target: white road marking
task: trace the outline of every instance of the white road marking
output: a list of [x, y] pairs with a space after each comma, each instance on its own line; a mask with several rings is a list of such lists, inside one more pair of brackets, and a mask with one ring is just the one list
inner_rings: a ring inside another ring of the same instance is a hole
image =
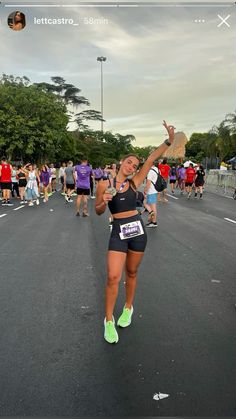
[[1, 218], [7, 215], [8, 214], [2, 214], [1, 216], [0, 214], [0, 218]]
[[23, 205], [18, 207], [14, 209], [13, 210], [15, 211], [25, 207], [25, 205]]
[[224, 220], [231, 222], [235, 224], [236, 224], [236, 221], [228, 218], [224, 218]]
[[167, 195], [167, 196], [177, 200], [180, 199], [172, 195], [168, 194]]
[[159, 400], [169, 397], [169, 396], [168, 394], [164, 394], [159, 392], [159, 393], [154, 394], [153, 397], [154, 400]]
[[218, 280], [213, 280], [215, 279], [211, 280], [211, 282], [216, 283], [220, 283], [222, 281]]

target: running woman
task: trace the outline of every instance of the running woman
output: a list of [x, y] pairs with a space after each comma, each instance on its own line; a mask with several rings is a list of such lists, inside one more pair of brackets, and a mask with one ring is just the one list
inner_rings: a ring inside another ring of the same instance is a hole
[[40, 182], [40, 180], [37, 169], [34, 169], [34, 167], [31, 163], [27, 165], [28, 171], [26, 174], [27, 181], [26, 190], [26, 196], [28, 201], [28, 205], [30, 206], [34, 206], [34, 205], [33, 201], [36, 200], [36, 205], [39, 205], [39, 196], [38, 185]]
[[178, 169], [177, 168], [178, 185], [180, 189], [180, 193], [183, 195], [185, 189], [185, 185], [186, 171], [183, 164], [182, 163]]
[[203, 188], [205, 181], [205, 172], [203, 167], [200, 163], [196, 171], [195, 186], [195, 196], [193, 197], [197, 198], [198, 191], [200, 194], [199, 198], [201, 199], [203, 194]]
[[[161, 156], [174, 141], [174, 126], [168, 125], [164, 120], [163, 124], [169, 135], [169, 139], [164, 141], [156, 150], [152, 152], [143, 165], [138, 173], [134, 174], [138, 170], [139, 158], [132, 154], [125, 157], [121, 162], [120, 168], [113, 182], [113, 187], [110, 180], [99, 182], [97, 190], [95, 209], [97, 214], [100, 215], [105, 212], [108, 203], [110, 211], [113, 215], [114, 219], [112, 232], [110, 237], [107, 264], [108, 268], [106, 290], [106, 312], [104, 322], [104, 338], [109, 343], [117, 343], [119, 339], [116, 329], [113, 314], [118, 294], [119, 285], [124, 267], [126, 272], [126, 302], [122, 313], [117, 324], [121, 327], [126, 327], [130, 325], [133, 312], [133, 302], [135, 293], [137, 276], [137, 271], [143, 257], [147, 239], [144, 225], [141, 217], [136, 209], [136, 192], [139, 187], [144, 181], [155, 160]], [[128, 178], [133, 175], [132, 179]]]
[[48, 202], [48, 192], [49, 184], [50, 174], [48, 166], [46, 164], [42, 166], [40, 173], [40, 181], [42, 185], [44, 197], [43, 201], [44, 203]]
[[19, 189], [20, 199], [21, 199], [20, 203], [23, 204], [27, 202], [25, 198], [25, 191], [27, 183], [26, 176], [26, 172], [27, 172], [25, 167], [22, 168], [22, 165], [19, 165], [18, 168], [17, 173], [17, 177], [19, 184]]
[[61, 184], [61, 194], [65, 195], [65, 189], [64, 176], [65, 172], [66, 164], [64, 161], [61, 165], [61, 166], [59, 170], [59, 176], [58, 174]]
[[146, 198], [146, 202], [145, 206], [147, 209], [149, 213], [148, 220], [146, 227], [150, 228], [153, 227], [157, 227], [157, 199], [158, 193], [155, 188], [154, 185], [156, 183], [159, 172], [159, 170], [154, 164], [149, 171], [147, 176], [146, 185], [144, 189], [144, 194]]
[[173, 163], [170, 169], [169, 174], [169, 178], [171, 189], [172, 194], [174, 194], [175, 184], [176, 186], [177, 175], [177, 171], [175, 163]]

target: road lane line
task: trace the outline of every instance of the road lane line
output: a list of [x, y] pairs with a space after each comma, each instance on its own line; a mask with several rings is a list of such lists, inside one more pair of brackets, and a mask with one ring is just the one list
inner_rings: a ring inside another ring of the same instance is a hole
[[228, 218], [224, 218], [224, 220], [231, 222], [235, 224], [236, 224], [236, 221]]
[[167, 195], [167, 196], [177, 200], [180, 199], [172, 195], [168, 194]]
[[25, 207], [25, 205], [23, 205], [18, 207], [14, 209], [13, 210], [15, 211]]
[[2, 214], [1, 216], [0, 214], [0, 218], [1, 218], [7, 215], [8, 214]]

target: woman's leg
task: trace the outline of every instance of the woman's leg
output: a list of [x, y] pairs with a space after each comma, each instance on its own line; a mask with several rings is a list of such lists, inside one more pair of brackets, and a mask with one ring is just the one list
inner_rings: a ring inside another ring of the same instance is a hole
[[130, 309], [133, 304], [137, 281], [137, 273], [138, 267], [140, 264], [142, 260], [144, 253], [138, 252], [136, 252], [129, 250], [127, 255], [126, 264], [126, 285], [125, 283], [126, 291], [126, 302], [125, 307]]
[[24, 189], [26, 188], [22, 187], [19, 187], [19, 190], [21, 201], [24, 201]]
[[127, 254], [123, 252], [112, 251], [108, 251], [107, 262], [107, 268], [108, 274], [106, 288], [105, 292], [106, 300], [105, 306], [106, 316], [106, 321], [112, 320], [113, 313], [116, 301], [118, 295], [119, 283], [121, 279], [122, 274], [126, 259]]

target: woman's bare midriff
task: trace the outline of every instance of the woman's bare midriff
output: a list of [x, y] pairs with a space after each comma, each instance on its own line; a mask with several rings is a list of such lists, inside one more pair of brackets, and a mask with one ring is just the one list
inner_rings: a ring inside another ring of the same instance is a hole
[[114, 214], [113, 217], [115, 219], [119, 219], [131, 217], [138, 214], [138, 211], [136, 210], [132, 210], [130, 211], [122, 212]]

